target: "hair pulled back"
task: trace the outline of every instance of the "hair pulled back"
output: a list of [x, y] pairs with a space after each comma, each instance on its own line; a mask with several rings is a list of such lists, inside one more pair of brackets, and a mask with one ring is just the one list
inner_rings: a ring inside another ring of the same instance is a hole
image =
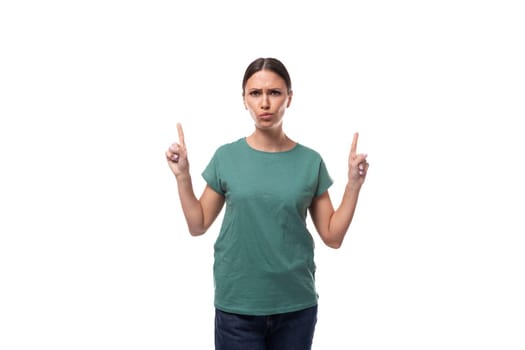
[[251, 63], [250, 63], [245, 72], [242, 84], [243, 97], [245, 93], [245, 89], [247, 82], [252, 75], [260, 71], [264, 70], [268, 70], [273, 72], [280, 76], [284, 81], [287, 88], [287, 92], [290, 93], [292, 88], [291, 83], [291, 79], [289, 74], [286, 68], [283, 63], [279, 60], [275, 58], [268, 57], [266, 58], [258, 58]]

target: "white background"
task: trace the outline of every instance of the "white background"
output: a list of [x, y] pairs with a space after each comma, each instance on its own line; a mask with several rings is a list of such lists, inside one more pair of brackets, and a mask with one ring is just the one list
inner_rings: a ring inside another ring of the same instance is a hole
[[290, 137], [321, 152], [335, 181], [330, 193], [337, 205], [345, 183], [346, 161], [353, 131], [360, 131], [359, 151], [369, 153], [370, 168], [353, 224], [340, 251], [323, 246], [315, 232], [320, 310], [314, 349], [525, 349], [525, 255], [523, 135], [525, 84], [525, 13], [516, 1], [261, 1], [3, 1], [0, 6], [0, 294], [0, 349], [211, 349], [213, 345], [213, 245], [219, 229], [219, 221], [202, 238], [189, 237], [180, 209], [174, 178], [166, 164], [163, 152], [177, 139], [176, 122], [184, 125], [196, 193], [204, 188], [200, 174], [217, 146], [251, 133], [253, 124], [241, 101], [241, 78], [247, 64], [259, 56], [281, 58], [291, 73], [295, 95], [284, 124]]

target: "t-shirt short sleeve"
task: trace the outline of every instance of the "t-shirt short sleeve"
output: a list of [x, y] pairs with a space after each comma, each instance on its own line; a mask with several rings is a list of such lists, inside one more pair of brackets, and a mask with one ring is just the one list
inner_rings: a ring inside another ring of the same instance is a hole
[[221, 180], [219, 168], [219, 151], [216, 151], [208, 164], [205, 169], [202, 173], [203, 178], [212, 189], [218, 193], [224, 195], [225, 192], [221, 185]]
[[325, 162], [321, 159], [320, 161], [319, 168], [318, 181], [318, 185], [315, 194], [316, 197], [324, 193], [333, 184], [333, 180], [330, 176], [327, 169]]

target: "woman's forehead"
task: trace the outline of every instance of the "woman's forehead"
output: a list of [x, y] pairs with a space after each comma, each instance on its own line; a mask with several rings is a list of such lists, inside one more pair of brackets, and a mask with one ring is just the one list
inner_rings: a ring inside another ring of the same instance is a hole
[[262, 70], [253, 74], [248, 80], [246, 86], [248, 88], [282, 88], [286, 86], [284, 79], [274, 72], [270, 70]]

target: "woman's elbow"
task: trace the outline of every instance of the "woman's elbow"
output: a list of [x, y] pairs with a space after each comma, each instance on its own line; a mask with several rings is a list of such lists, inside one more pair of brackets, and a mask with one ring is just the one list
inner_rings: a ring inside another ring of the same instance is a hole
[[322, 234], [322, 239], [325, 245], [329, 247], [334, 249], [338, 249], [341, 247], [343, 240], [337, 237], [332, 237], [328, 235], [323, 236]]
[[195, 237], [203, 235], [207, 230], [207, 228], [200, 226], [188, 226], [188, 229], [191, 236]]
[[336, 241], [326, 242], [325, 240], [325, 244], [329, 247], [333, 249], [339, 249], [342, 245], [342, 241]]
[[206, 232], [204, 231], [199, 231], [191, 230], [189, 231], [191, 236], [196, 237], [203, 235]]

